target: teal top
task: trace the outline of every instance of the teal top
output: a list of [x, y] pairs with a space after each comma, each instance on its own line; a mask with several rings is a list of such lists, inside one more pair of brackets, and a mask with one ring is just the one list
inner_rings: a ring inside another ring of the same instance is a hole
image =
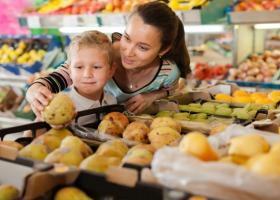
[[140, 94], [162, 89], [168, 91], [169, 94], [177, 88], [178, 81], [180, 77], [180, 73], [179, 69], [175, 63], [167, 60], [163, 60], [159, 69], [157, 73], [151, 82], [136, 91], [132, 92], [128, 92], [122, 91], [118, 85], [113, 78], [108, 81], [105, 87], [105, 91], [113, 96], [117, 98], [118, 103], [121, 103], [126, 101], [132, 97], [138, 94]]

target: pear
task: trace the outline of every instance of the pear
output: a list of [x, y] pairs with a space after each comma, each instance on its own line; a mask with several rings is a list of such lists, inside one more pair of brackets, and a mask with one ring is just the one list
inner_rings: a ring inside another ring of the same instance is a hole
[[58, 137], [62, 140], [67, 136], [72, 135], [73, 135], [69, 130], [65, 128], [61, 129], [52, 129], [54, 128], [51, 129], [45, 133], [49, 134], [54, 135]]
[[111, 157], [118, 157], [123, 158], [125, 156], [129, 149], [127, 146], [122, 140], [118, 139], [115, 139], [111, 140], [101, 144], [98, 148], [96, 152], [96, 154]]
[[269, 143], [261, 136], [256, 134], [249, 134], [251, 135], [246, 135], [233, 138], [229, 141], [229, 145], [228, 154], [231, 155], [238, 155], [243, 156], [248, 158], [255, 155], [268, 152], [270, 147]]
[[211, 146], [205, 135], [199, 132], [189, 132], [191, 133], [187, 133], [180, 142], [179, 145], [179, 149], [183, 154], [187, 154], [192, 155], [204, 161], [215, 161], [219, 159], [219, 157], [217, 153]]
[[205, 102], [202, 106], [202, 112], [205, 113], [210, 114], [214, 114], [216, 110], [215, 106], [212, 104], [206, 104]]
[[82, 169], [84, 169], [92, 171], [104, 173], [108, 171], [108, 167], [111, 166], [119, 166], [121, 162], [121, 158], [119, 157], [108, 157], [96, 154], [93, 154], [82, 161], [79, 166]]
[[216, 110], [215, 114], [220, 115], [227, 116], [231, 116], [232, 114], [232, 109], [230, 108], [224, 107], [220, 107]]
[[3, 141], [0, 141], [0, 145], [4, 145], [17, 148], [19, 150], [21, 150], [24, 146], [21, 144], [15, 141], [7, 140]]
[[123, 138], [129, 140], [131, 140], [143, 143], [148, 143], [148, 134], [150, 130], [148, 126], [145, 123], [136, 121], [131, 123], [125, 128], [125, 129], [123, 133]]
[[175, 139], [179, 138], [181, 136], [179, 132], [176, 130], [170, 127], [166, 126], [163, 126], [155, 128], [153, 130], [152, 129], [148, 135], [150, 141], [155, 140], [153, 139], [159, 135], [161, 135], [165, 134], [170, 135]]
[[64, 187], [56, 192], [55, 197], [54, 195], [54, 200], [93, 200], [93, 199], [89, 197], [86, 193], [78, 188], [71, 186], [67, 186], [69, 187]]
[[162, 117], [163, 116], [168, 117], [172, 117], [175, 112], [176, 111], [165, 110], [163, 110], [159, 112], [154, 116], [157, 117]]
[[67, 94], [59, 93], [60, 94], [56, 94], [48, 106], [46, 106], [42, 112], [42, 116], [45, 121], [49, 124], [54, 125], [61, 125], [66, 124], [72, 120], [74, 116], [75, 112], [75, 104]]
[[8, 184], [3, 184], [1, 185], [0, 186], [0, 200], [11, 200], [15, 199], [19, 197], [19, 191], [15, 186]]
[[129, 123], [128, 117], [124, 114], [119, 112], [111, 112], [107, 114], [106, 114], [103, 119], [103, 120], [108, 119], [118, 120], [122, 124], [125, 129], [126, 127]]
[[247, 109], [243, 108], [234, 108], [232, 114], [233, 117], [236, 117], [242, 119], [252, 119], [252, 117], [249, 113]]
[[60, 145], [60, 148], [68, 148], [75, 149], [80, 152], [84, 159], [85, 158], [89, 156], [94, 153], [93, 152], [92, 149], [78, 137], [76, 136], [66, 136], [62, 141]]
[[219, 161], [224, 162], [228, 162], [240, 165], [245, 165], [248, 159], [249, 158], [237, 155], [229, 155], [225, 156], [219, 159]]
[[122, 163], [127, 163], [134, 164], [138, 165], [143, 166], [151, 164], [151, 163], [153, 159], [153, 152], [146, 148], [137, 148], [129, 150], [125, 157], [122, 159]]
[[182, 120], [187, 121], [191, 120], [188, 118], [190, 114], [186, 112], [180, 112], [178, 113], [174, 113], [172, 116], [173, 119]]
[[210, 129], [212, 130], [210, 132], [209, 135], [214, 135], [223, 131], [230, 125], [228, 124], [219, 124], [217, 125]]
[[215, 106], [216, 108], [217, 109], [221, 107], [225, 108], [229, 108], [229, 104], [227, 103], [223, 103], [219, 104]]
[[269, 153], [267, 154], [263, 154], [253, 159], [255, 160], [250, 164], [249, 169], [254, 172], [261, 175], [265, 175], [280, 176], [280, 158], [278, 154], [273, 153]]
[[100, 133], [104, 133], [115, 136], [120, 137], [121, 137], [124, 130], [124, 127], [122, 123], [118, 120], [114, 119], [111, 117], [108, 119], [103, 119], [98, 126], [98, 130]]
[[52, 151], [56, 149], [57, 148], [59, 148], [61, 141], [61, 139], [60, 138], [56, 136], [51, 134], [46, 133], [36, 138], [32, 141], [32, 143], [41, 144], [45, 145], [50, 151]]
[[29, 158], [41, 161], [43, 161], [47, 155], [48, 155], [50, 151], [46, 146], [42, 144], [30, 143], [30, 144], [26, 146], [22, 149], [19, 151], [19, 155], [23, 157]]
[[179, 132], [181, 132], [181, 124], [174, 119], [170, 117], [158, 117], [154, 119], [153, 120], [150, 126], [150, 130], [154, 130], [153, 129], [158, 127], [165, 126], [170, 127]]
[[53, 163], [61, 163], [66, 165], [75, 166], [79, 166], [83, 159], [84, 159], [82, 155], [77, 149], [63, 148], [59, 148], [48, 154], [44, 160], [44, 162], [55, 164]]

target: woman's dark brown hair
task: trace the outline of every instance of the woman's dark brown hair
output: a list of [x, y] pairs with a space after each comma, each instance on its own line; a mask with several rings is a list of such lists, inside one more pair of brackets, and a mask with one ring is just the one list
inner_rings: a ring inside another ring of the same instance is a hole
[[161, 50], [165, 50], [167, 48], [172, 45], [171, 49], [164, 55], [161, 57], [175, 62], [180, 70], [181, 77], [186, 78], [186, 75], [191, 72], [190, 67], [190, 60], [186, 44], [184, 27], [182, 22], [171, 8], [169, 8], [167, 4], [157, 1], [147, 3], [139, 6], [134, 10], [131, 16], [135, 14], [139, 15], [143, 20], [147, 24], [156, 27], [160, 31], [161, 37]]

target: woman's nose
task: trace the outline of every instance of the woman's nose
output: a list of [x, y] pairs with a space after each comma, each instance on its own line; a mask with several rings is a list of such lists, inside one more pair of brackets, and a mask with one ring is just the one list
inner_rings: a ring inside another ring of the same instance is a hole
[[134, 56], [135, 52], [134, 54], [134, 47], [132, 45], [128, 45], [125, 51], [126, 52], [126, 56]]

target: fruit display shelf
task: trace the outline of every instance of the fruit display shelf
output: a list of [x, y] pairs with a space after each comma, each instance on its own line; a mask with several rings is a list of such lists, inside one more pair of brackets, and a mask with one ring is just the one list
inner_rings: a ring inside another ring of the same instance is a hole
[[246, 11], [232, 12], [228, 12], [227, 15], [227, 19], [229, 24], [247, 24], [266, 23], [279, 23], [280, 15], [280, 10], [274, 10], [270, 11]]

